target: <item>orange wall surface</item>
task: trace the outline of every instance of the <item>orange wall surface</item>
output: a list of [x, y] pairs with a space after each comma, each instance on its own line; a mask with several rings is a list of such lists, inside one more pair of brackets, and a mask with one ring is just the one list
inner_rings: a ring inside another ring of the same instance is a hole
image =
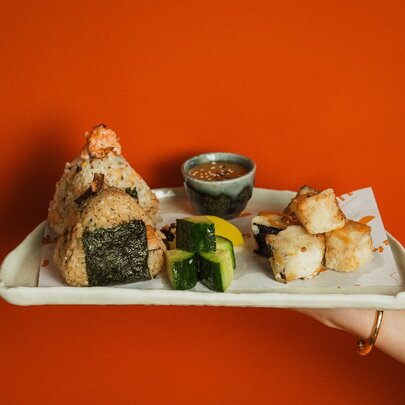
[[[405, 3], [401, 1], [71, 1], [0, 1], [0, 187], [0, 261], [47, 215], [48, 204], [65, 162], [74, 159], [84, 142], [83, 133], [102, 121], [114, 129], [121, 139], [124, 155], [153, 188], [181, 186], [180, 162], [198, 152], [218, 150], [240, 152], [257, 161], [256, 187], [293, 190], [306, 183], [318, 189], [333, 187], [338, 194], [372, 185], [386, 229], [404, 243], [405, 29]], [[0, 300], [0, 402], [6, 404], [56, 403], [60, 404], [121, 403], [167, 404], [267, 404], [312, 403], [401, 404], [405, 399], [404, 367], [376, 349], [368, 357], [357, 356], [354, 336], [328, 328], [296, 312], [282, 309], [142, 306], [67, 306], [17, 307]]]

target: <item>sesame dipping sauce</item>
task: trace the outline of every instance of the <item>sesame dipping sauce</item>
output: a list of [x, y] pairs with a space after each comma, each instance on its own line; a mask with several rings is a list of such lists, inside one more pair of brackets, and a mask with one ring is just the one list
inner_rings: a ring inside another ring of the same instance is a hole
[[217, 161], [209, 161], [211, 162], [204, 163], [197, 165], [190, 169], [189, 174], [194, 178], [198, 180], [209, 181], [221, 181], [233, 179], [240, 177], [248, 173], [248, 169], [242, 165], [235, 163], [231, 162]]

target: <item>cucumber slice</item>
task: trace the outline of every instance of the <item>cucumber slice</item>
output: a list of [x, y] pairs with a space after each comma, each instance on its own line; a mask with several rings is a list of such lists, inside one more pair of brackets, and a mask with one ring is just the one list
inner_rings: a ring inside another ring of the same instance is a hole
[[233, 268], [234, 270], [236, 267], [236, 262], [233, 244], [232, 241], [224, 237], [216, 235], [216, 245], [218, 250], [225, 250], [230, 252], [232, 258]]
[[233, 279], [233, 262], [231, 253], [227, 250], [218, 250], [214, 252], [204, 252], [200, 253], [199, 262], [199, 274], [201, 282], [210, 289], [215, 291], [224, 292], [228, 289]]
[[198, 280], [197, 261], [197, 257], [195, 253], [183, 251], [184, 250], [175, 249], [166, 251], [166, 259], [168, 275], [173, 288], [177, 290], [185, 290], [193, 288], [196, 284]]
[[191, 252], [214, 252], [216, 248], [215, 233], [215, 228], [214, 223], [204, 216], [194, 216], [180, 219], [177, 219], [176, 224], [176, 248]]

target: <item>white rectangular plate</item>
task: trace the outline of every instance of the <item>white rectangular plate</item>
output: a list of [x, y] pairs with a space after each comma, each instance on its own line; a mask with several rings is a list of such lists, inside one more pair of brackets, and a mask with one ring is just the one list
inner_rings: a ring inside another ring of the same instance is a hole
[[[329, 271], [312, 280], [298, 280], [286, 286], [274, 281], [265, 260], [256, 257], [252, 252], [251, 238], [246, 240], [246, 246], [237, 252], [237, 257], [251, 257], [251, 268], [236, 268], [235, 281], [226, 293], [211, 292], [199, 283], [192, 291], [177, 291], [171, 290], [164, 273], [154, 280], [122, 286], [106, 287], [86, 287], [82, 288], [66, 286], [57, 274], [46, 274], [47, 269], [40, 268], [42, 243], [45, 226], [44, 221], [14, 250], [7, 256], [2, 265], [0, 275], [0, 296], [11, 303], [20, 305], [69, 304], [119, 304], [243, 306], [297, 308], [333, 308], [342, 307], [386, 309], [405, 309], [405, 250], [397, 240], [388, 234], [389, 245], [395, 259], [392, 263], [392, 270], [398, 278], [391, 283], [388, 276], [382, 285], [361, 285], [360, 281], [372, 273], [373, 268], [361, 270], [355, 274], [342, 274]], [[252, 215], [264, 210], [282, 210], [294, 194], [289, 191], [255, 189], [253, 196], [245, 211], [251, 214], [235, 221], [238, 225], [247, 228]], [[173, 216], [193, 214], [181, 188], [174, 189], [160, 189], [155, 191], [160, 199], [162, 216], [165, 223], [172, 221]], [[39, 277], [41, 286], [37, 287]]]

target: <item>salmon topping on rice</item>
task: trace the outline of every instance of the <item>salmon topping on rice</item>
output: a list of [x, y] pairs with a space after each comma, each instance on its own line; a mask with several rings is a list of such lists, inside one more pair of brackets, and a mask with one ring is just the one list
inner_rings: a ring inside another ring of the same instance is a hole
[[100, 124], [94, 128], [92, 132], [87, 132], [85, 135], [87, 142], [83, 148], [81, 153], [81, 157], [85, 159], [92, 158], [98, 158], [100, 159], [111, 153], [117, 155], [121, 154], [121, 147], [118, 139], [115, 132], [108, 128], [106, 128], [104, 124]]

